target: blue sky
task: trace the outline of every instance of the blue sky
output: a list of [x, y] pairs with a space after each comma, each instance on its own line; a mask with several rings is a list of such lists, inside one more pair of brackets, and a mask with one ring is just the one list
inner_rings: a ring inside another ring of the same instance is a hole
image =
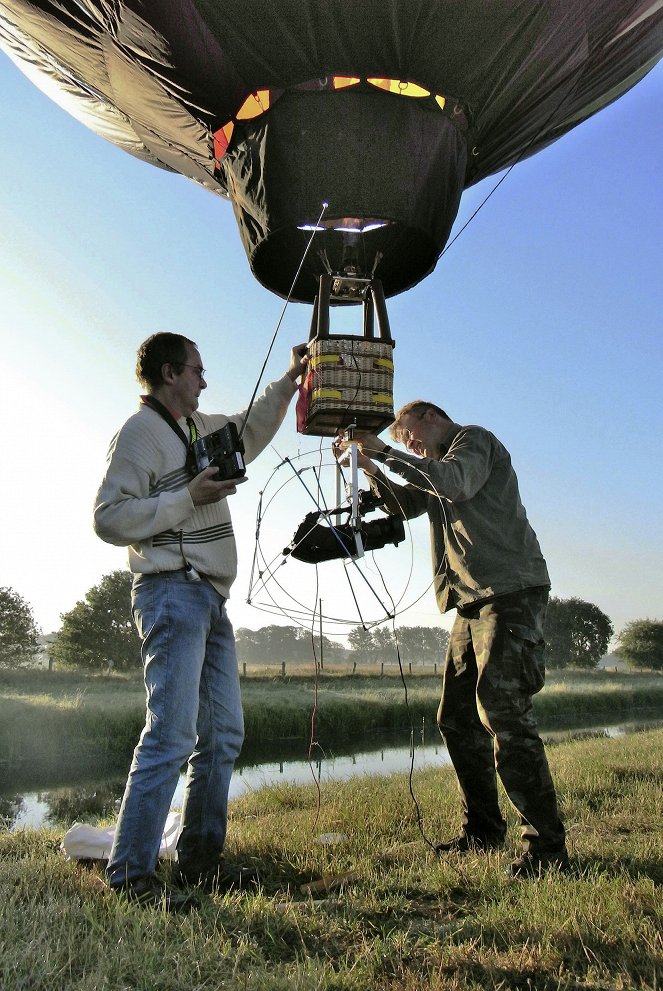
[[[479, 423], [494, 431], [510, 449], [529, 516], [549, 564], [554, 595], [594, 601], [620, 630], [628, 620], [663, 617], [663, 403], [660, 390], [663, 349], [662, 136], [663, 66], [620, 100], [512, 171], [425, 282], [387, 303], [396, 348], [395, 402], [429, 397], [462, 423]], [[136, 348], [154, 330], [177, 330], [198, 341], [209, 376], [202, 409], [236, 412], [247, 404], [284, 303], [252, 279], [229, 204], [182, 178], [136, 161], [87, 131], [34, 88], [5, 56], [0, 56], [0, 226], [0, 289], [3, 343], [0, 362], [8, 402], [2, 440], [3, 480], [0, 509], [4, 525], [0, 586], [11, 586], [29, 602], [44, 633], [58, 628], [59, 618], [104, 574], [125, 564], [124, 551], [103, 545], [91, 531], [91, 507], [112, 434], [134, 409], [139, 389], [133, 377]], [[308, 508], [278, 466], [283, 455], [315, 457], [321, 442], [295, 434], [294, 404], [273, 445], [254, 466], [232, 505], [242, 564], [229, 609], [236, 627], [292, 621], [293, 598], [314, 610], [317, 592], [330, 619], [352, 616], [340, 590], [346, 584], [342, 565], [282, 569], [291, 585], [267, 611], [247, 603], [259, 493], [275, 493], [261, 531], [266, 556], [285, 545]], [[365, 572], [400, 602], [398, 623], [450, 626], [453, 615], [438, 616], [430, 588], [427, 527], [418, 520], [406, 545], [378, 553]], [[308, 337], [310, 307], [294, 303], [286, 311], [264, 381], [278, 377], [287, 365], [290, 346]], [[465, 192], [455, 230], [459, 229], [497, 182], [496, 176]], [[369, 600], [365, 619], [378, 620], [380, 608]]]

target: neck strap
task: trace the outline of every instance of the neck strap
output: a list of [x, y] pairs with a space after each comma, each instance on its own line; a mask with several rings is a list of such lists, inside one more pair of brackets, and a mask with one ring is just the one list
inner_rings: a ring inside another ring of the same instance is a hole
[[194, 422], [191, 417], [187, 417], [187, 423], [189, 427], [190, 436], [188, 438], [185, 433], [165, 405], [155, 397], [151, 395], [144, 395], [139, 398], [142, 404], [150, 407], [162, 417], [179, 437], [188, 451], [191, 444], [197, 437], [197, 430]]

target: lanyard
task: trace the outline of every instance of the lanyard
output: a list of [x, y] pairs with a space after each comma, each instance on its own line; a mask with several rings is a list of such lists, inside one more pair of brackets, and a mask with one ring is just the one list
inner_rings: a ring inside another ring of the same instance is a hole
[[168, 424], [179, 437], [185, 446], [187, 453], [193, 443], [198, 437], [198, 432], [194, 421], [192, 417], [186, 417], [189, 433], [188, 438], [178, 423], [164, 404], [151, 395], [145, 395], [140, 397], [141, 404], [148, 406], [158, 413]]

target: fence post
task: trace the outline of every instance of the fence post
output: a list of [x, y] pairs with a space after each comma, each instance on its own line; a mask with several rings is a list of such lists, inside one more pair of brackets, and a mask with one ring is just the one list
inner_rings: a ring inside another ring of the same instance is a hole
[[353, 667], [352, 674], [354, 675], [356, 671], [357, 663], [355, 660], [353, 663]]
[[243, 677], [246, 678], [247, 671], [247, 667], [246, 662], [243, 662], [242, 667]]
[[284, 679], [285, 678], [286, 672], [286, 662], [282, 660], [281, 667], [281, 675]]

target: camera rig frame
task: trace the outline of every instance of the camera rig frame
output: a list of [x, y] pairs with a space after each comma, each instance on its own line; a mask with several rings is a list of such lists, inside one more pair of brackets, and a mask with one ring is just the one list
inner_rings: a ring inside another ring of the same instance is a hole
[[[320, 509], [308, 513], [296, 531], [290, 544], [283, 550], [283, 554], [305, 562], [317, 564], [322, 562], [341, 558], [356, 561], [364, 556], [365, 552], [379, 549], [389, 543], [396, 545], [406, 538], [403, 520], [398, 516], [388, 513], [383, 517], [370, 521], [365, 521], [365, 515], [384, 506], [379, 497], [370, 490], [360, 490], [358, 484], [358, 444], [351, 443], [346, 456], [351, 469], [351, 479], [346, 485], [346, 495], [350, 504], [341, 504], [341, 466], [337, 465], [336, 477], [337, 505], [330, 510]], [[343, 514], [349, 514], [347, 523], [340, 522]]]

